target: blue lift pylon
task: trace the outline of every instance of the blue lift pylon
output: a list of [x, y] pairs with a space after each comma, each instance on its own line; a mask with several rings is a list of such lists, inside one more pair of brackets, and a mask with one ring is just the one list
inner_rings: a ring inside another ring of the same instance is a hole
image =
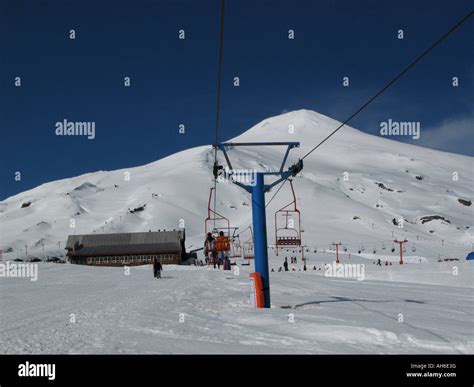
[[[265, 194], [273, 187], [291, 176], [295, 176], [303, 169], [303, 163], [301, 159], [296, 163], [284, 171], [285, 166], [290, 150], [300, 145], [299, 142], [257, 142], [255, 143], [222, 143], [212, 146], [223, 152], [228, 168], [225, 169], [217, 165], [214, 166], [214, 176], [216, 180], [219, 173], [227, 178], [235, 184], [244, 189], [251, 194], [252, 202], [252, 215], [254, 243], [255, 263], [255, 271], [261, 275], [264, 294], [264, 308], [270, 308], [270, 284], [268, 264], [267, 238], [265, 202]], [[232, 166], [227, 151], [235, 147], [248, 147], [250, 146], [287, 146], [286, 152], [279, 170], [275, 172], [260, 172], [256, 171], [246, 176], [249, 182], [242, 182], [235, 179], [242, 175], [242, 170], [235, 171]], [[278, 176], [277, 180], [273, 181], [269, 184], [265, 184], [265, 176]]]

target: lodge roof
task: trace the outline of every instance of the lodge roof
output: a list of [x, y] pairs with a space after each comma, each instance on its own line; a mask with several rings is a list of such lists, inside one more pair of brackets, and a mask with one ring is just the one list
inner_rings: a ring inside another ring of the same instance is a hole
[[68, 256], [114, 255], [164, 253], [181, 252], [183, 247], [184, 235], [184, 231], [174, 231], [141, 232], [135, 233], [92, 234], [78, 235], [69, 235], [66, 246]]

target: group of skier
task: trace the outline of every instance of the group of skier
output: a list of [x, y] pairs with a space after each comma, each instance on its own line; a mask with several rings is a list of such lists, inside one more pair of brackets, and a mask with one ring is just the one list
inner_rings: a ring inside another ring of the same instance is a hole
[[[382, 266], [382, 262], [380, 258], [378, 260], [373, 262], [373, 264], [377, 265], [378, 266]], [[392, 265], [392, 262], [385, 261], [385, 264], [383, 265], [387, 266]]]
[[209, 266], [212, 264], [214, 268], [220, 269], [220, 266], [223, 265], [225, 270], [230, 270], [230, 261], [229, 256], [230, 246], [230, 242], [227, 236], [225, 236], [223, 231], [220, 231], [218, 236], [215, 239], [210, 231], [207, 235], [204, 244], [204, 251], [206, 262]]
[[[286, 256], [283, 265], [284, 271], [289, 271], [289, 268], [288, 259]], [[297, 262], [297, 258], [295, 257], [289, 257], [291, 258], [291, 262], [292, 264], [296, 264]], [[305, 260], [303, 260], [304, 265], [303, 267], [303, 271], [306, 271], [307, 269]], [[281, 266], [278, 271], [278, 272], [282, 272], [283, 270]], [[273, 268], [272, 271], [274, 271]], [[294, 272], [294, 269], [293, 270]]]

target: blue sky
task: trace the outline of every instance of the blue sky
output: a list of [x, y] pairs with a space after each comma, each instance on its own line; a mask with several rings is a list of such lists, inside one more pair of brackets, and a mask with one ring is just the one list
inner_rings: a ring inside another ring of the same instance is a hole
[[[0, 199], [50, 181], [99, 170], [109, 170], [141, 165], [189, 147], [212, 143], [214, 139], [216, 78], [219, 24], [219, 0], [185, 1], [136, 0], [132, 1], [0, 0], [0, 127], [2, 138], [2, 155], [0, 159]], [[223, 67], [222, 106], [220, 141], [236, 136], [267, 117], [303, 108], [317, 111], [342, 121], [472, 8], [471, 0], [427, 1], [381, 1], [227, 0]], [[473, 50], [474, 22], [471, 18], [394, 86], [353, 120], [350, 126], [378, 135], [380, 122], [389, 118], [400, 121], [421, 121], [422, 138], [414, 143], [474, 157]], [[96, 138], [90, 141], [82, 136], [55, 136], [55, 122], [64, 120], [96, 122]], [[350, 88], [341, 87], [343, 76], [350, 76]], [[183, 122], [186, 126], [186, 135], [179, 135], [177, 126]], [[451, 87], [452, 76], [459, 76], [459, 88]], [[233, 76], [240, 76], [240, 88], [233, 87]], [[131, 77], [131, 87], [123, 87], [124, 76]], [[179, 29], [185, 30], [186, 40], [178, 40]], [[295, 40], [288, 40], [288, 29], [295, 30]], [[14, 87], [16, 76], [21, 76], [22, 87]], [[69, 39], [69, 29], [76, 30], [76, 40]], [[397, 39], [398, 29], [404, 29], [405, 39]], [[21, 182], [14, 179], [15, 171], [23, 173]]]

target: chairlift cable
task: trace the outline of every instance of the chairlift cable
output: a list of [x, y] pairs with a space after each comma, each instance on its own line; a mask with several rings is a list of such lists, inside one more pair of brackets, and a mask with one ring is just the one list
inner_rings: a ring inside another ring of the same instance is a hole
[[[220, 25], [219, 43], [218, 66], [217, 81], [216, 104], [215, 134], [215, 142], [216, 146], [214, 152], [214, 211], [218, 210], [217, 209], [217, 177], [216, 173], [217, 163], [217, 146], [219, 138], [220, 111], [221, 88], [222, 68], [223, 49], [224, 27], [224, 18], [225, 0], [221, 0]], [[214, 219], [214, 229], [216, 227]]]
[[380, 90], [353, 113], [340, 125], [310, 151], [302, 157], [302, 161], [303, 160], [324, 143], [370, 104], [400, 79], [412, 68], [452, 33], [456, 30], [474, 14], [474, 10], [472, 10], [460, 20], [452, 27], [439, 38], [427, 49], [408, 65], [397, 75], [390, 81]]
[[[299, 160], [303, 160], [317, 149], [334, 135], [338, 131], [343, 127], [370, 104], [392, 86], [434, 49], [450, 35], [468, 20], [474, 14], [474, 10], [471, 10], [461, 19], [438, 39], [427, 49], [408, 65], [397, 75], [380, 90], [353, 113], [331, 133]], [[285, 178], [279, 188], [266, 205], [266, 208], [279, 192], [288, 178]]]

